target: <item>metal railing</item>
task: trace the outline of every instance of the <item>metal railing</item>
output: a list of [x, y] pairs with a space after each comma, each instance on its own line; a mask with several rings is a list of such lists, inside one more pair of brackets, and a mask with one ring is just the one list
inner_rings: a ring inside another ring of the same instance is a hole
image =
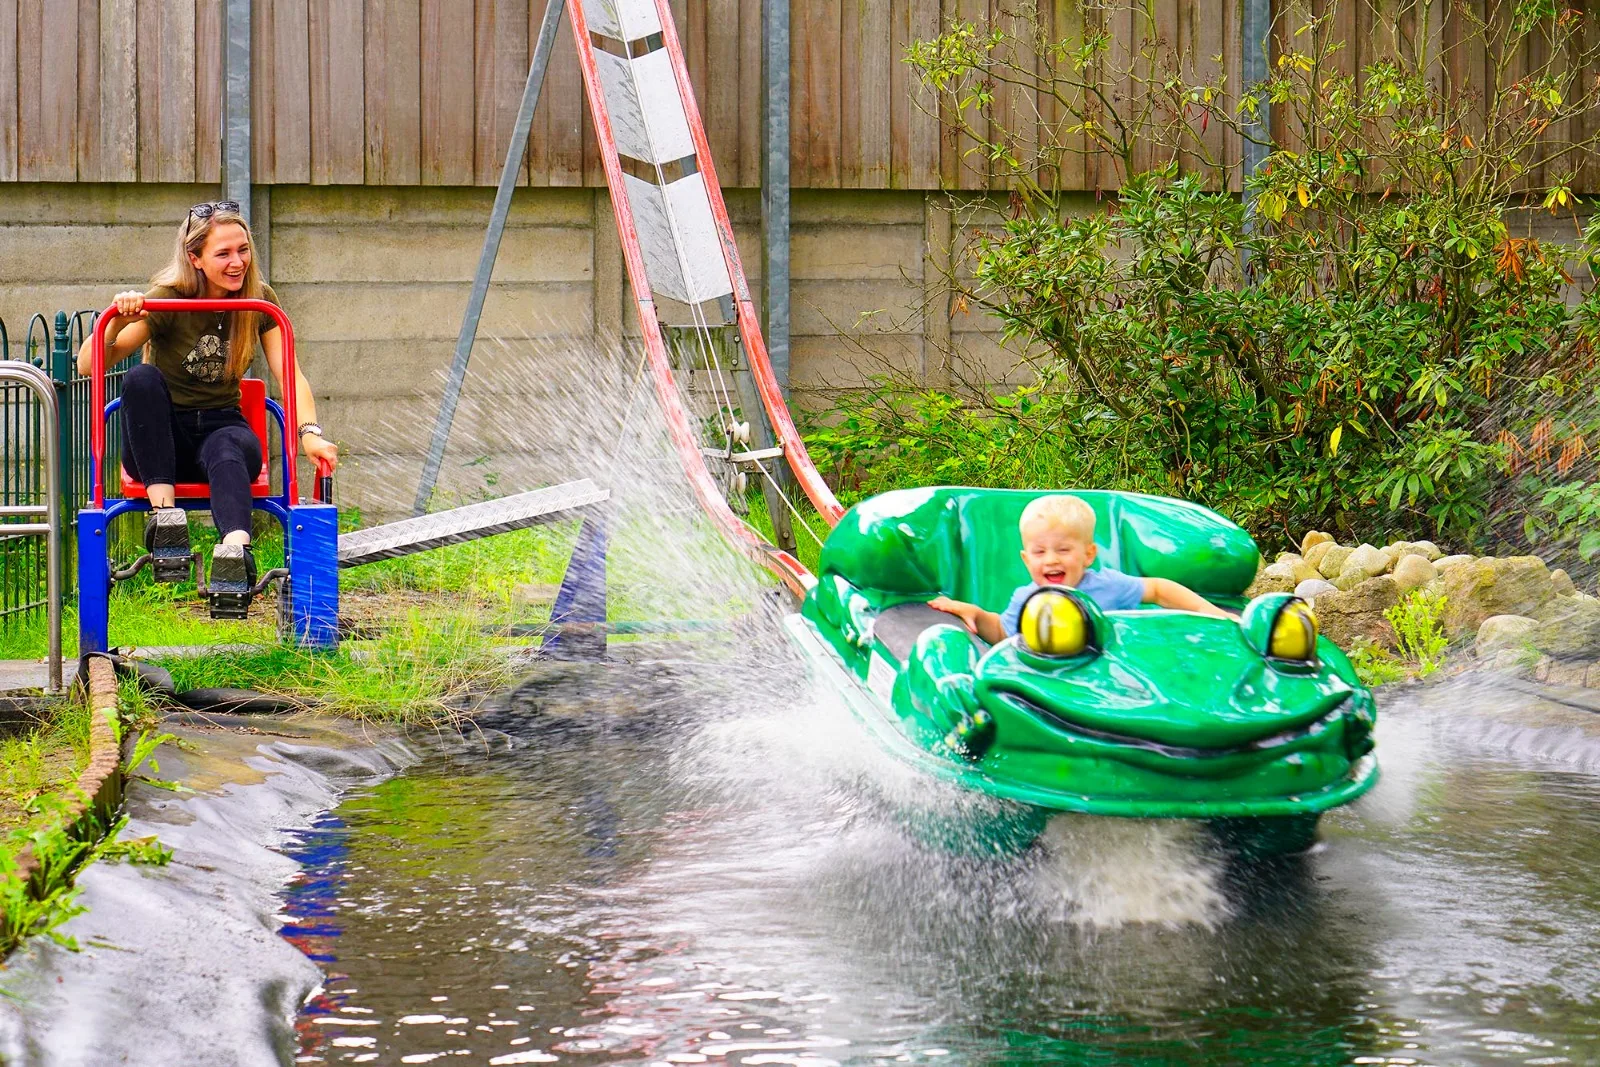
[[[37, 594], [37, 552], [26, 549], [43, 538], [45, 579], [42, 603], [48, 614], [49, 689], [58, 693], [63, 685], [61, 655], [62, 569], [59, 426], [56, 384], [39, 368], [24, 361], [0, 359], [0, 408], [3, 412], [7, 462], [3, 463], [3, 497], [0, 501], [0, 564], [4, 569], [7, 601], [15, 591], [25, 599]], [[14, 443], [31, 445], [43, 463], [11, 462], [23, 450], [10, 447]], [[41, 602], [29, 599], [7, 613], [36, 610]], [[11, 563], [19, 558], [24, 564], [14, 572]], [[30, 392], [35, 403], [27, 403], [26, 394]]]

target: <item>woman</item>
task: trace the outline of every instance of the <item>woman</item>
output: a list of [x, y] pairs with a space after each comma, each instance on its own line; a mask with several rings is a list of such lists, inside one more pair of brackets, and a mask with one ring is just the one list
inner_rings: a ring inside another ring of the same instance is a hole
[[[158, 529], [187, 531], [183, 512], [175, 507], [175, 484], [181, 481], [204, 481], [210, 485], [212, 517], [224, 545], [241, 545], [249, 584], [256, 581], [256, 566], [250, 546], [251, 484], [264, 464], [260, 443], [240, 411], [240, 381], [250, 365], [258, 336], [274, 379], [283, 387], [283, 337], [274, 320], [255, 312], [197, 313], [152, 313], [144, 310], [144, 300], [182, 298], [254, 298], [279, 303], [255, 265], [251, 233], [236, 201], [196, 204], [181, 223], [172, 262], [154, 277], [149, 293], [127, 292], [116, 295], [116, 313], [108, 330], [107, 367], [147, 344], [143, 363], [130, 369], [122, 380], [123, 466], [146, 486], [152, 512], [145, 530], [146, 545], [153, 550]], [[337, 446], [323, 438], [310, 385], [297, 366], [295, 383], [300, 447], [309, 459], [337, 465]], [[92, 372], [92, 343], [86, 340], [77, 356], [80, 375]]]

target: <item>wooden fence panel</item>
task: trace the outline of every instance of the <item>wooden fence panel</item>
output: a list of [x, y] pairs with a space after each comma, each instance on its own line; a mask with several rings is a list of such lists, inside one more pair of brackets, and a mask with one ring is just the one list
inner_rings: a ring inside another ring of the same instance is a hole
[[[253, 0], [255, 178], [263, 183], [496, 184], [546, 0]], [[1237, 29], [1241, 0], [1152, 0], [1146, 9], [1069, 0], [793, 0], [791, 11], [791, 170], [795, 186], [829, 188], [986, 189], [998, 168], [939, 124], [938, 102], [904, 61], [907, 48], [954, 18], [1021, 28], [1036, 15], [1049, 41], [1081, 42], [1103, 31], [1110, 41], [1098, 78], [1120, 112], [1135, 113], [1146, 104], [1140, 79], [1174, 60], [1189, 80], [1206, 81], [1226, 72], [1229, 111], [1236, 107], [1241, 60]], [[220, 177], [222, 0], [0, 0], [0, 180], [214, 182]], [[1363, 66], [1389, 55], [1429, 56], [1428, 77], [1477, 112], [1483, 95], [1552, 60], [1552, 42], [1535, 40], [1497, 67], [1495, 48], [1470, 39], [1472, 16], [1509, 20], [1510, 0], [1278, 0], [1274, 50], [1312, 51], [1331, 40], [1347, 41], [1332, 67], [1359, 79]], [[672, 0], [719, 175], [729, 186], [759, 184], [763, 121], [761, 5], [755, 0]], [[562, 28], [519, 181], [537, 185], [603, 185], [604, 178], [567, 26]], [[1068, 142], [1056, 180], [1063, 189], [1115, 189], [1122, 179], [1120, 163], [1062, 127], [1081, 121], [1047, 89], [1034, 92], [997, 85], [992, 134], [1008, 129], [1022, 150], [1044, 141]], [[1237, 168], [1240, 140], [1214, 122], [1199, 132], [1196, 117], [1162, 112], [1158, 121], [1193, 131], [1179, 164], [1199, 168], [1207, 158]], [[1600, 159], [1587, 152], [1525, 176], [1529, 190], [1576, 170], [1580, 191], [1600, 186]], [[1553, 57], [1575, 93], [1600, 71], [1580, 68], [1577, 51]], [[1600, 116], [1583, 113], [1552, 134], [1575, 141], [1593, 135]], [[1042, 72], [1047, 59], [1023, 41], [1017, 60]], [[1135, 168], [1162, 161], [1151, 142], [1135, 146]], [[1300, 135], [1280, 112], [1275, 131], [1292, 148]], [[1319, 34], [1294, 34], [1310, 18], [1327, 19]], [[1468, 121], [1461, 132], [1481, 138], [1481, 124]]]
[[273, 0], [274, 12], [271, 42], [266, 46], [274, 68], [274, 90], [271, 97], [271, 116], [262, 116], [270, 126], [272, 150], [271, 165], [264, 180], [286, 184], [308, 184], [311, 180], [311, 91], [310, 14], [307, 0]]
[[[475, 71], [476, 91], [475, 131], [475, 181], [482, 186], [497, 183], [526, 78], [529, 49], [529, 3], [525, 0], [478, 0], [476, 11]], [[548, 108], [541, 108], [535, 119], [530, 145], [532, 170], [547, 170], [550, 151]], [[527, 164], [518, 181], [526, 182]]]
[[[364, 33], [362, 0], [310, 0], [308, 17], [309, 79], [308, 113], [310, 120], [308, 153], [311, 182], [318, 184], [360, 184], [364, 178]], [[470, 73], [466, 101], [470, 107]]]
[[18, 179], [18, 143], [19, 107], [18, 0], [0, 0], [0, 181], [14, 181]]
[[476, 65], [474, 19], [465, 18], [460, 0], [422, 0], [420, 37], [421, 59], [420, 135], [421, 181], [430, 185], [473, 184], [475, 149], [474, 124], [462, 119], [474, 114]]
[[[215, 183], [221, 180], [222, 64], [222, 0], [196, 0], [195, 15], [195, 97], [194, 116], [195, 138], [195, 180], [204, 183]], [[95, 0], [83, 0], [87, 5]]]
[[18, 86], [18, 175], [24, 181], [73, 181], [76, 177], [77, 153], [77, 119], [78, 13], [76, 5], [58, 0], [21, 0], [17, 22]]
[[365, 176], [367, 184], [390, 185], [411, 185], [420, 184], [421, 95], [420, 0], [367, 0], [364, 57]]
[[[588, 113], [570, 20], [564, 18], [553, 51], [540, 101], [540, 109], [546, 117], [544, 126], [536, 122], [536, 127], [545, 129], [549, 147], [543, 168], [536, 173], [530, 167], [529, 180], [532, 184], [556, 186], [577, 186], [586, 183], [585, 165], [588, 121]], [[537, 38], [539, 25], [543, 17], [543, 5], [535, 0], [530, 9], [529, 51], [519, 64], [517, 80], [519, 101], [531, 61], [531, 49]]]

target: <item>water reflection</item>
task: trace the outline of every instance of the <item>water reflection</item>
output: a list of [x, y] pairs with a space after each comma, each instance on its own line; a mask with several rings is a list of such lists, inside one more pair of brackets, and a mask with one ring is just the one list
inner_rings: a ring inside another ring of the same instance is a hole
[[1010, 863], [959, 861], [909, 844], [863, 787], [893, 772], [871, 764], [824, 709], [742, 712], [701, 729], [660, 714], [646, 730], [601, 708], [583, 728], [541, 729], [526, 697], [495, 725], [520, 725], [521, 746], [492, 756], [445, 755], [350, 799], [299, 843], [306, 872], [286, 896], [284, 933], [325, 966], [328, 984], [301, 1014], [301, 1062], [874, 1064], [1115, 1064], [1586, 1063], [1600, 1061], [1600, 784], [1585, 763], [1600, 747], [1582, 722], [1442, 692], [1387, 709], [1382, 739], [1387, 778], [1368, 802], [1325, 820], [1323, 843], [1308, 857], [1232, 868], [1184, 826], [1064, 820], [1051, 827], [1046, 849]]

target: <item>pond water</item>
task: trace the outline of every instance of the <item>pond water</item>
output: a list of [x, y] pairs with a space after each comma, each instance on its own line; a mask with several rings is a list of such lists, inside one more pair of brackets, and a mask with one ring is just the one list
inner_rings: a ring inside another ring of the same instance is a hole
[[1194, 826], [1063, 817], [1052, 824], [1041, 847], [1009, 862], [963, 860], [918, 848], [884, 815], [883, 786], [938, 796], [871, 753], [847, 716], [814, 693], [775, 693], [677, 672], [668, 680], [617, 693], [598, 675], [532, 687], [506, 698], [480, 751], [442, 753], [347, 799], [294, 845], [305, 871], [285, 893], [282, 932], [325, 967], [326, 984], [299, 1015], [300, 1063], [1123, 1064], [1591, 1064], [1600, 1059], [1600, 717], [1462, 685], [1410, 691], [1384, 700], [1378, 748], [1386, 777], [1368, 798], [1323, 820], [1321, 843], [1307, 856], [1241, 870], [1217, 856]]

